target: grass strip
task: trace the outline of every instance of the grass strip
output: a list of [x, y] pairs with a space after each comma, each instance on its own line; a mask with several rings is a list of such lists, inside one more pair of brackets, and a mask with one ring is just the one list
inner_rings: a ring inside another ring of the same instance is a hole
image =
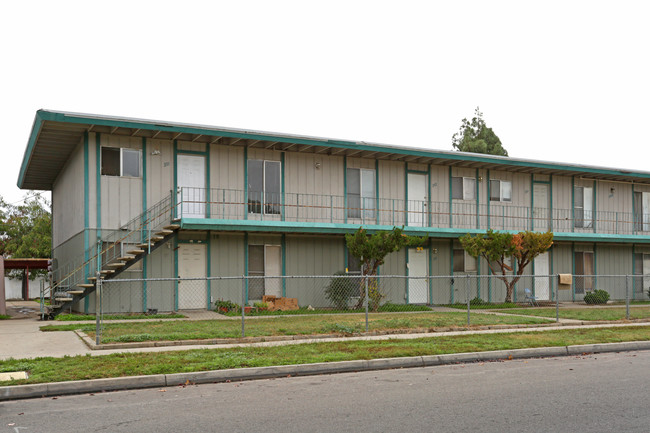
[[[519, 304], [513, 303], [486, 303], [474, 304], [470, 303], [470, 309], [474, 310], [475, 309], [513, 309], [523, 307]], [[468, 308], [466, 303], [456, 303], [454, 304], [443, 305], [446, 307], [464, 310]]]
[[[110, 314], [104, 315], [103, 320], [128, 320], [151, 319], [163, 319], [186, 318], [186, 315], [173, 313], [175, 314]], [[72, 314], [61, 314], [56, 316], [55, 320], [60, 321], [73, 321], [92, 320], [96, 320], [96, 315]]]
[[[201, 321], [166, 321], [123, 323], [105, 323], [102, 334], [102, 343], [205, 339], [216, 338], [241, 338], [241, 320], [203, 320]], [[332, 334], [349, 335], [365, 331], [365, 315], [361, 314], [332, 316], [273, 317], [247, 320], [245, 324], [247, 337]], [[369, 331], [395, 331], [422, 330], [431, 331], [441, 328], [466, 326], [467, 315], [463, 313], [450, 312], [432, 313], [398, 313], [372, 314], [369, 319]], [[522, 324], [533, 324], [548, 323], [548, 320], [532, 317], [505, 316], [478, 314], [471, 317], [471, 325]], [[40, 327], [42, 331], [68, 331], [80, 329], [94, 339], [95, 324], [72, 324], [70, 325], [52, 325]]]
[[[560, 318], [572, 319], [588, 321], [613, 321], [625, 319], [626, 311], [626, 307], [584, 307], [580, 308], [561, 308], [559, 311]], [[556, 308], [531, 308], [529, 309], [509, 309], [506, 313], [513, 314], [517, 314], [541, 317], [556, 318]], [[636, 307], [630, 309], [630, 319], [645, 319], [650, 318], [650, 307]]]
[[[334, 314], [356, 314], [365, 313], [365, 310], [355, 309], [357, 310], [349, 309], [345, 310], [335, 309], [308, 309], [308, 307], [301, 307], [296, 310], [276, 311], [253, 309], [248, 313], [246, 313], [246, 316], [266, 316], [289, 315], [311, 315]], [[387, 303], [378, 308], [377, 312], [410, 312], [431, 311], [431, 308], [425, 305], [410, 305]], [[241, 316], [241, 310], [236, 311], [220, 312], [221, 314], [232, 317]]]
[[15, 371], [29, 371], [29, 379], [3, 382], [2, 385], [27, 384], [141, 375], [164, 374], [238, 368], [342, 361], [351, 360], [417, 356], [543, 347], [650, 340], [650, 326], [635, 327], [557, 330], [538, 332], [487, 334], [425, 338], [411, 340], [345, 341], [330, 343], [316, 343], [269, 347], [249, 347], [233, 349], [202, 349], [173, 352], [139, 353], [126, 353], [97, 356], [88, 355], [59, 358], [49, 357], [0, 361], [0, 372]]

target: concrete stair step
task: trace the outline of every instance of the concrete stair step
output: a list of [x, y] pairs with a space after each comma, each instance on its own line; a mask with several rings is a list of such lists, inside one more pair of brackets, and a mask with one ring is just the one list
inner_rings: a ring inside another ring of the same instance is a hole
[[134, 259], [136, 257], [132, 255], [128, 255], [121, 257], [117, 258], [118, 261], [122, 261], [126, 262]]
[[71, 295], [81, 295], [85, 293], [85, 291], [83, 290], [71, 290], [67, 292], [67, 293]]
[[147, 241], [155, 243], [156, 242], [163, 240], [165, 238], [162, 236], [155, 236], [155, 235], [148, 239]]
[[107, 270], [101, 270], [100, 273], [104, 275], [107, 275], [115, 273], [115, 271], [114, 270], [110, 270], [106, 269]]
[[137, 247], [140, 248], [147, 248], [153, 244], [151, 243], [140, 243], [142, 244], [137, 244]]
[[73, 298], [71, 297], [57, 297], [56, 296], [55, 301], [60, 302], [68, 302], [73, 301]]
[[132, 255], [137, 255], [141, 254], [145, 252], [145, 250], [141, 249], [135, 249], [133, 250], [127, 251], [127, 254]]
[[164, 229], [155, 233], [155, 235], [162, 236], [166, 236], [170, 234], [172, 234], [175, 232], [172, 230]]
[[77, 287], [84, 288], [93, 288], [94, 286], [94, 284], [88, 283], [85, 283], [81, 284], [77, 284]]
[[165, 228], [163, 229], [168, 230], [176, 230], [180, 228], [180, 225], [178, 224], [171, 224], [163, 227]]
[[112, 262], [114, 263], [110, 263], [104, 266], [108, 267], [113, 268], [118, 268], [123, 267], [127, 264], [124, 262]]

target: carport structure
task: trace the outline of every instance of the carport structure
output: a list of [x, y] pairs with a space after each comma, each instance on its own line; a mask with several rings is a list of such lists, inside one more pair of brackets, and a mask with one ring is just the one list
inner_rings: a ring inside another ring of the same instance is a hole
[[5, 285], [5, 281], [4, 276], [5, 270], [16, 269], [23, 269], [23, 274], [22, 296], [23, 300], [29, 300], [29, 271], [35, 269], [48, 269], [48, 264], [50, 259], [36, 258], [5, 259], [4, 257], [0, 256], [0, 275], [3, 275], [0, 279], [0, 314], [6, 314]]

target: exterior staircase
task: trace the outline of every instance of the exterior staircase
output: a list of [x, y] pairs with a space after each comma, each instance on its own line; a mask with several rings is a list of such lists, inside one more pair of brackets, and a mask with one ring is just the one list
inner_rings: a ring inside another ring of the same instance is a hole
[[45, 318], [52, 319], [89, 295], [96, 290], [98, 277], [104, 280], [113, 279], [173, 238], [181, 225], [174, 223], [174, 206], [171, 195], [150, 208], [118, 230], [107, 231], [110, 233], [98, 239], [97, 244], [84, 253], [85, 260], [78, 259], [54, 271], [51, 285], [49, 289], [50, 297], [50, 307], [44, 306]]

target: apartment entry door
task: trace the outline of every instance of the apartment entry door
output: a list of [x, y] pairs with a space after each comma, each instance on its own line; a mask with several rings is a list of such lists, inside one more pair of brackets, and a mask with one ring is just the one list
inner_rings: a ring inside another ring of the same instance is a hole
[[205, 165], [205, 156], [193, 155], [177, 154], [177, 202], [181, 204], [178, 210], [178, 216], [185, 218], [205, 218], [206, 214]]
[[427, 187], [427, 174], [411, 173], [407, 174], [408, 187], [407, 196], [408, 226], [423, 227], [427, 225]]
[[413, 248], [408, 248], [408, 304], [424, 304], [428, 303], [428, 264], [428, 250]]
[[551, 281], [550, 276], [549, 255], [548, 251], [534, 258], [534, 274], [535, 296], [540, 300], [550, 300], [550, 287]]
[[207, 295], [207, 286], [205, 280], [196, 280], [184, 281], [185, 278], [206, 278], [206, 260], [207, 244], [202, 244], [184, 243], [179, 245], [178, 254], [178, 272], [181, 279], [178, 284], [178, 309], [203, 309], [208, 308]]
[[551, 226], [551, 218], [549, 184], [541, 183], [534, 183], [533, 190], [533, 199], [534, 203], [533, 212], [533, 230], [538, 231], [542, 231], [544, 232], [550, 230]]
[[248, 245], [249, 254], [248, 259], [248, 275], [261, 278], [252, 278], [248, 280], [248, 300], [261, 300], [263, 295], [282, 296], [282, 279], [278, 277], [282, 275], [282, 265], [281, 246], [277, 245]]

